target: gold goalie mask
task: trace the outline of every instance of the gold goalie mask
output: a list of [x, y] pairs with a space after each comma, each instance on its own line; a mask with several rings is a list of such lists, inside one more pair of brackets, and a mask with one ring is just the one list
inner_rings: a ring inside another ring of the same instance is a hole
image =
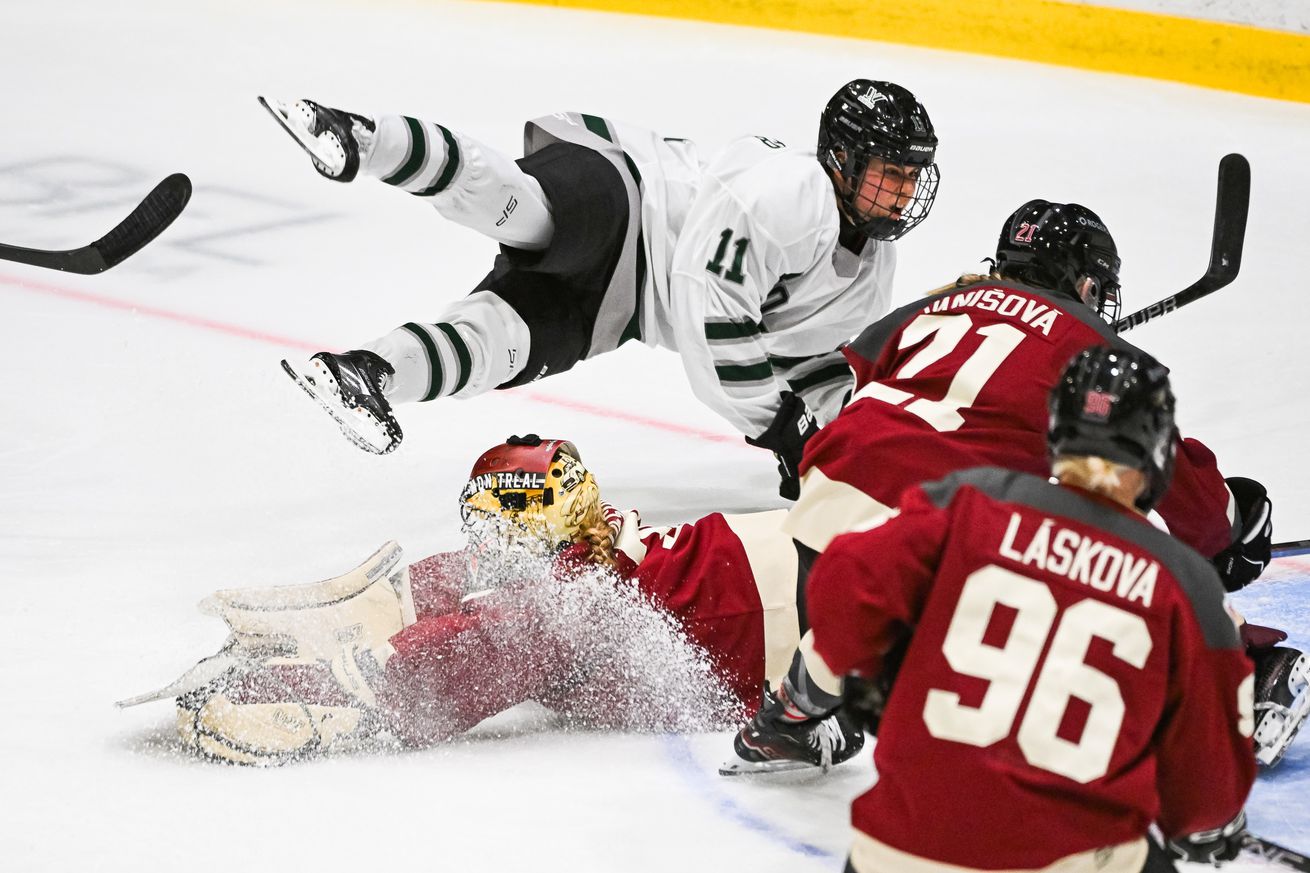
[[486, 451], [477, 459], [461, 496], [461, 511], [465, 532], [473, 539], [485, 542], [493, 537], [506, 544], [523, 540], [537, 541], [553, 551], [584, 540], [588, 531], [604, 524], [598, 485], [592, 475], [582, 463], [577, 448], [569, 441], [543, 439], [532, 433], [521, 437], [512, 436], [504, 443]]

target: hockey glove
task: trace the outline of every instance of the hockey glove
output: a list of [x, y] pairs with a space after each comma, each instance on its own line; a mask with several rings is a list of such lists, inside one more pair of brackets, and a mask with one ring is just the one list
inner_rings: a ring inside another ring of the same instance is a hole
[[1241, 528], [1235, 542], [1216, 556], [1213, 562], [1228, 592], [1236, 592], [1258, 578], [1271, 559], [1272, 521], [1272, 506], [1264, 486], [1250, 478], [1234, 477], [1225, 480], [1234, 497], [1240, 517]]
[[1166, 847], [1176, 859], [1194, 863], [1209, 864], [1217, 867], [1220, 862], [1230, 861], [1236, 858], [1242, 849], [1246, 826], [1246, 817], [1243, 809], [1233, 820], [1219, 828], [1198, 832], [1169, 840]]
[[844, 675], [842, 685], [842, 706], [851, 722], [871, 735], [876, 736], [881, 717], [886, 704], [889, 689], [887, 681], [873, 680], [853, 672]]
[[767, 449], [773, 452], [778, 462], [778, 470], [781, 480], [778, 493], [785, 499], [795, 501], [799, 495], [799, 468], [805, 444], [819, 429], [818, 423], [800, 396], [790, 392], [783, 392], [781, 404], [769, 428], [757, 437], [746, 437], [745, 441], [750, 445]]

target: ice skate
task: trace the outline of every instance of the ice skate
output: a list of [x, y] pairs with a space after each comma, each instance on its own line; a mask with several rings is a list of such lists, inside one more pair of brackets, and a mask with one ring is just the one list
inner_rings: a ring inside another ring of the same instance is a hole
[[326, 107], [309, 100], [302, 100], [286, 103], [261, 97], [257, 99], [280, 124], [312, 158], [315, 167], [324, 177], [343, 182], [352, 181], [358, 173], [362, 160], [366, 160], [372, 145], [375, 126], [373, 121], [361, 115]]
[[280, 363], [288, 375], [332, 416], [348, 439], [357, 446], [372, 453], [385, 454], [395, 450], [404, 436], [384, 394], [395, 369], [380, 356], [370, 351], [357, 350], [338, 354], [323, 352], [312, 356], [304, 372], [300, 372], [285, 360]]
[[864, 742], [863, 733], [850, 722], [841, 710], [824, 718], [816, 718], [795, 722], [785, 718], [785, 703], [770, 693], [765, 696], [764, 705], [734, 739], [735, 757], [719, 767], [719, 774], [729, 776], [756, 773], [772, 773], [817, 768], [825, 772], [833, 766], [848, 760], [859, 752]]
[[1310, 713], [1310, 658], [1298, 649], [1278, 646], [1267, 649], [1255, 655], [1257, 684], [1255, 696], [1256, 720], [1254, 734], [1257, 760], [1269, 768], [1278, 764]]

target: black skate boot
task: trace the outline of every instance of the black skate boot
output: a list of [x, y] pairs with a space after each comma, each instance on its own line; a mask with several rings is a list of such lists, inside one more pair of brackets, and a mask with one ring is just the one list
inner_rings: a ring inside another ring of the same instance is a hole
[[356, 350], [338, 354], [324, 352], [312, 355], [306, 372], [298, 372], [285, 359], [281, 362], [284, 370], [334, 418], [348, 439], [363, 450], [378, 454], [390, 453], [400, 444], [403, 434], [384, 393], [395, 371], [387, 361], [371, 351]]
[[826, 717], [795, 721], [787, 716], [785, 691], [780, 690], [777, 696], [766, 692], [763, 705], [750, 722], [740, 730], [734, 740], [735, 758], [720, 767], [719, 774], [729, 776], [765, 772], [779, 772], [812, 768], [819, 768], [824, 772], [856, 755], [864, 745], [864, 735], [840, 709]]
[[371, 149], [376, 126], [372, 120], [364, 116], [324, 106], [309, 100], [301, 100], [288, 103], [267, 100], [261, 96], [259, 101], [281, 125], [311, 157], [317, 172], [334, 181], [350, 182], [357, 176], [361, 163]]

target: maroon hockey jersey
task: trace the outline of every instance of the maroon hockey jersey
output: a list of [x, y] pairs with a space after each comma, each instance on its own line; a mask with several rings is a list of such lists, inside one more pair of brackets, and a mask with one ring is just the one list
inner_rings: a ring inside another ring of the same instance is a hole
[[936, 862], [983, 869], [1037, 869], [1066, 856], [1139, 840], [1155, 820], [1168, 837], [1220, 826], [1240, 811], [1253, 780], [1251, 673], [1215, 571], [1202, 556], [1112, 502], [1029, 475], [992, 468], [966, 471], [906, 492], [900, 514], [878, 527], [837, 537], [815, 563], [806, 591], [815, 650], [836, 674], [882, 675], [889, 662], [901, 662], [877, 733], [877, 784], [852, 804], [853, 825], [883, 846]]
[[[388, 660], [378, 696], [380, 704], [394, 715], [393, 728], [413, 743], [429, 743], [466, 731], [482, 720], [529, 699], [566, 712], [584, 679], [593, 701], [609, 682], [622, 682], [624, 677], [606, 675], [603, 665], [575, 663], [579, 653], [528, 613], [546, 605], [500, 592], [462, 603], [467, 561], [463, 552], [437, 554], [410, 566], [410, 580], [419, 621], [391, 638], [396, 653]], [[706, 653], [717, 675], [749, 713], [757, 708], [771, 651], [780, 674], [799, 639], [794, 548], [778, 530], [783, 512], [743, 517], [712, 514], [695, 522], [668, 528], [640, 528], [638, 536], [626, 539], [633, 554], [619, 552], [616, 584], [635, 584], [651, 603], [671, 615], [688, 638]], [[790, 569], [781, 561], [762, 561], [760, 556], [776, 546], [792, 559]], [[563, 575], [579, 566], [566, 551], [557, 566]], [[623, 712], [609, 713], [615, 723], [622, 723]]]
[[[849, 404], [807, 444], [801, 470], [803, 477], [816, 467], [826, 479], [850, 485], [887, 507], [895, 506], [906, 487], [973, 466], [999, 466], [1045, 476], [1049, 470], [1046, 448], [1047, 396], [1065, 365], [1078, 352], [1092, 344], [1127, 345], [1089, 309], [1064, 297], [1013, 283], [987, 280], [902, 307], [871, 326], [845, 350], [855, 375], [855, 390]], [[1175, 478], [1158, 509], [1174, 534], [1205, 555], [1212, 556], [1231, 544], [1234, 530], [1228, 514], [1229, 494], [1211, 451], [1193, 439], [1179, 442]], [[804, 490], [789, 527], [801, 542], [821, 550], [835, 530], [812, 538], [800, 533], [806, 525], [819, 530], [850, 517], [820, 501], [811, 508]]]

